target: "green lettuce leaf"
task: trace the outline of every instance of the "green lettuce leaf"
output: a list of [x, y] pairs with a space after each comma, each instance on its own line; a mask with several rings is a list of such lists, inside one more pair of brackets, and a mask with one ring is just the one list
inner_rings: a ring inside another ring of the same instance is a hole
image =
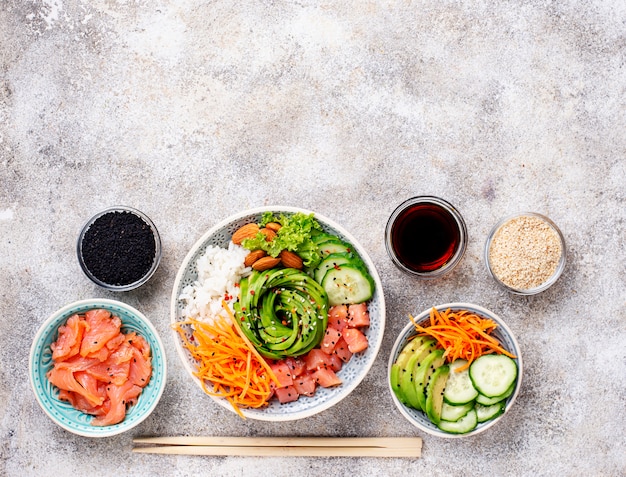
[[253, 250], [262, 249], [269, 255], [276, 258], [282, 250], [288, 250], [297, 253], [303, 260], [305, 267], [312, 267], [318, 264], [321, 259], [318, 249], [311, 239], [312, 235], [323, 230], [320, 225], [315, 219], [313, 214], [306, 214], [298, 212], [290, 216], [282, 214], [278, 217], [271, 212], [267, 212], [262, 215], [260, 224], [261, 228], [270, 222], [276, 222], [280, 223], [282, 227], [278, 230], [277, 235], [272, 242], [266, 241], [265, 237], [262, 233], [258, 233], [255, 237], [243, 240], [242, 246], [249, 250]]

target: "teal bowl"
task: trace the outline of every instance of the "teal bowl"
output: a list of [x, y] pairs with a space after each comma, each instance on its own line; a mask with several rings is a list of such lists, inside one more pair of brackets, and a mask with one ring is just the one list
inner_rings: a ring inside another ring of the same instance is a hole
[[[165, 388], [167, 369], [164, 347], [156, 329], [144, 315], [134, 308], [121, 302], [107, 299], [89, 299], [72, 303], [52, 314], [42, 325], [36, 334], [30, 350], [29, 363], [29, 378], [38, 403], [51, 420], [64, 429], [75, 434], [88, 437], [108, 437], [122, 433], [138, 425], [150, 415], [158, 403]], [[95, 308], [106, 309], [121, 319], [123, 332], [134, 331], [144, 337], [150, 345], [152, 358], [152, 375], [150, 381], [139, 396], [137, 403], [128, 408], [125, 419], [117, 424], [101, 427], [91, 425], [92, 416], [75, 409], [69, 403], [58, 398], [59, 390], [49, 382], [46, 375], [53, 365], [50, 346], [57, 338], [57, 330], [71, 316], [77, 313], [82, 313]]]

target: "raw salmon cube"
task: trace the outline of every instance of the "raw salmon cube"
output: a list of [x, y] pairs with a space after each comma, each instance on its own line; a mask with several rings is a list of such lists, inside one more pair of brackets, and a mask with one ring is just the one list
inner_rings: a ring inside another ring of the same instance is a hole
[[361, 303], [359, 304], [353, 304], [348, 307], [348, 326], [354, 328], [358, 328], [370, 325], [370, 319], [366, 303]]
[[353, 353], [360, 352], [368, 348], [368, 342], [367, 338], [359, 329], [353, 328], [347, 328], [343, 331], [342, 335], [346, 342], [348, 346], [349, 351]]
[[306, 365], [303, 359], [298, 357], [286, 357], [285, 362], [291, 370], [292, 379], [304, 373], [306, 369]]
[[293, 381], [290, 368], [285, 362], [281, 360], [270, 364], [270, 367], [276, 376], [279, 382], [279, 388], [293, 385]]
[[299, 376], [294, 380], [293, 386], [300, 395], [313, 396], [316, 390], [317, 384], [315, 379], [311, 373], [307, 373]]
[[341, 331], [329, 326], [326, 330], [325, 334], [323, 338], [320, 346], [321, 350], [327, 354], [331, 354], [338, 341], [340, 340], [342, 336]]
[[321, 368], [313, 373], [313, 375], [318, 384], [323, 387], [331, 387], [336, 386], [342, 383], [341, 379], [337, 376], [333, 370], [329, 368]]
[[340, 371], [343, 365], [343, 362], [341, 358], [336, 354], [332, 354], [330, 355], [331, 365], [331, 369], [336, 372]]
[[342, 337], [338, 342], [333, 350], [333, 354], [337, 356], [346, 364], [351, 358], [353, 354], [349, 349], [346, 340]]
[[291, 385], [275, 389], [275, 394], [281, 404], [290, 402], [295, 401], [299, 398], [299, 394], [295, 387]]
[[335, 305], [329, 309], [328, 314], [328, 326], [332, 327], [338, 331], [342, 331], [348, 324], [348, 307], [345, 305]]
[[321, 349], [315, 348], [308, 353], [305, 357], [306, 366], [308, 370], [314, 371], [320, 368], [330, 367], [331, 363], [329, 355], [322, 351]]

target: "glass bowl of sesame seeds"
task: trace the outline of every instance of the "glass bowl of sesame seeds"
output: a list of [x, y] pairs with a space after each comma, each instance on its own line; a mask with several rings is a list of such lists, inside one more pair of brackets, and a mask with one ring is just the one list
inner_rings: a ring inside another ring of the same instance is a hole
[[82, 228], [79, 235], [76, 248], [79, 264], [84, 273], [91, 281], [107, 290], [121, 292], [130, 291], [144, 284], [153, 276], [159, 265], [161, 257], [161, 239], [156, 227], [150, 218], [140, 211], [131, 207], [118, 205], [106, 208], [89, 219]]
[[532, 295], [545, 291], [556, 282], [563, 272], [566, 262], [566, 250], [564, 236], [554, 222], [542, 214], [531, 212], [522, 212], [502, 219], [493, 227], [487, 238], [484, 251], [487, 270], [497, 283], [509, 292], [520, 295]]

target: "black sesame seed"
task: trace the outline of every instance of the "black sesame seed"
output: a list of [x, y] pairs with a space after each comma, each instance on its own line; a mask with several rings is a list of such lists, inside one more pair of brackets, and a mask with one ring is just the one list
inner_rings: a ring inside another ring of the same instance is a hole
[[154, 261], [156, 253], [156, 243], [153, 231], [143, 219], [133, 213], [125, 212], [108, 212], [99, 217], [89, 226], [82, 240], [82, 256], [85, 266], [95, 278], [107, 284], [119, 286], [127, 285], [135, 282], [142, 278], [150, 269]]

